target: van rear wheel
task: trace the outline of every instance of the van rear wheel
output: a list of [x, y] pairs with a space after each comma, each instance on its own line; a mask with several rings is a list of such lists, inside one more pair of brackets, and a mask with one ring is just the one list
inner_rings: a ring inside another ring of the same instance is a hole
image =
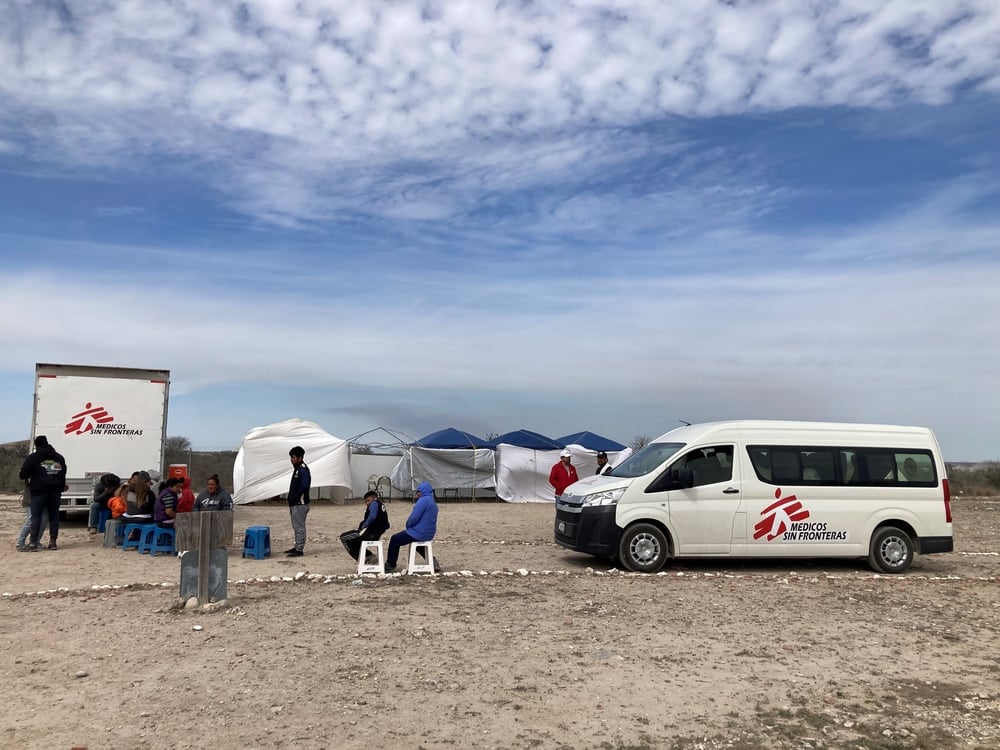
[[890, 574], [898, 574], [904, 572], [912, 562], [914, 554], [914, 542], [906, 532], [896, 527], [887, 526], [877, 529], [871, 540], [868, 562], [875, 571]]
[[618, 557], [626, 569], [636, 572], [653, 573], [661, 569], [667, 561], [669, 554], [669, 549], [666, 537], [662, 531], [654, 525], [646, 523], [638, 523], [628, 528], [622, 536], [619, 544]]

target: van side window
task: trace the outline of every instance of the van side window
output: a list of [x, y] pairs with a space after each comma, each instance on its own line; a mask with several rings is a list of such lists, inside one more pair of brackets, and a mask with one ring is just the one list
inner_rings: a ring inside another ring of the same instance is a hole
[[856, 451], [848, 449], [842, 449], [839, 451], [840, 459], [840, 480], [842, 484], [849, 485], [855, 485], [860, 484], [861, 480], [860, 474], [858, 468], [858, 461]]
[[734, 445], [716, 446], [694, 450], [682, 457], [672, 468], [688, 468], [694, 473], [694, 487], [723, 482], [730, 481], [732, 477], [732, 467], [734, 451]]
[[868, 483], [894, 482], [896, 478], [895, 462], [892, 454], [888, 452], [863, 451], [864, 466], [863, 479]]
[[772, 473], [774, 482], [781, 484], [798, 484], [802, 477], [802, 472], [799, 460], [799, 452], [794, 449], [785, 449], [779, 448], [772, 451]]
[[937, 485], [936, 467], [932, 453], [926, 450], [883, 448], [793, 446], [758, 446], [747, 446], [748, 456], [759, 480], [774, 485], [821, 485], [875, 486], [896, 485], [932, 487]]
[[918, 453], [907, 453], [897, 452], [895, 456], [898, 480], [902, 483], [925, 482], [934, 481], [934, 464], [929, 455]]
[[772, 478], [771, 461], [770, 450], [766, 447], [755, 446], [747, 449], [753, 466], [758, 478], [766, 482], [770, 482]]

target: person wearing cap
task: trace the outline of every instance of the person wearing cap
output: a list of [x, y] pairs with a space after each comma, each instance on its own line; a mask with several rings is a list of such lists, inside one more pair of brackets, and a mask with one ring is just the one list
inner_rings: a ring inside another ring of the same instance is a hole
[[19, 472], [19, 477], [27, 482], [30, 498], [31, 522], [29, 543], [22, 547], [22, 551], [35, 551], [39, 549], [38, 541], [42, 532], [41, 525], [43, 511], [48, 511], [49, 539], [48, 549], [57, 550], [57, 540], [59, 529], [59, 511], [62, 493], [66, 488], [66, 465], [64, 457], [55, 451], [44, 435], [39, 435], [34, 440], [35, 451], [26, 458]]
[[377, 492], [369, 491], [363, 496], [366, 507], [365, 515], [357, 528], [342, 533], [339, 538], [344, 547], [355, 560], [359, 558], [362, 541], [377, 541], [390, 528], [390, 524], [387, 511]]
[[559, 461], [550, 469], [549, 482], [553, 487], [555, 491], [555, 500], [558, 501], [567, 487], [579, 480], [576, 468], [571, 464], [572, 456], [570, 449], [566, 448], [561, 452]]
[[612, 468], [608, 461], [607, 453], [604, 451], [599, 451], [597, 454], [597, 470], [595, 471], [595, 475], [603, 475], [608, 473]]

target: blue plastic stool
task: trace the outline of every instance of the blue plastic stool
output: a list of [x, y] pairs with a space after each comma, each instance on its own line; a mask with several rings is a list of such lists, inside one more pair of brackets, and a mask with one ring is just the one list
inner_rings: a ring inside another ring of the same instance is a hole
[[100, 533], [104, 533], [106, 529], [106, 525], [107, 521], [111, 518], [111, 511], [105, 508], [100, 511], [99, 517], [98, 530]]
[[254, 559], [262, 559], [271, 555], [270, 542], [270, 531], [268, 526], [253, 526], [247, 528], [245, 532], [242, 558], [251, 557]]
[[175, 529], [162, 527], [151, 523], [143, 533], [139, 548], [139, 553], [142, 554], [149, 552], [150, 556], [154, 556], [159, 552], [169, 553], [171, 555], [176, 555], [175, 546]]
[[[122, 550], [135, 549], [139, 549], [141, 544], [144, 532], [147, 527], [151, 526], [151, 524], [133, 523], [128, 523], [124, 525], [123, 537], [121, 546]], [[133, 540], [133, 530], [135, 533], [135, 537]]]

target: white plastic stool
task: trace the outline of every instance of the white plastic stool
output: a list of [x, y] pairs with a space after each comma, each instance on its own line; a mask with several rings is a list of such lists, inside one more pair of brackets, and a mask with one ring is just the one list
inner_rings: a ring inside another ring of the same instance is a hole
[[[410, 543], [409, 556], [407, 570], [407, 574], [422, 573], [428, 573], [435, 575], [432, 545], [432, 541], [415, 541]], [[426, 563], [417, 563], [416, 558], [418, 549], [423, 547], [426, 557]]]
[[[359, 551], [357, 574], [372, 573], [385, 574], [383, 549], [381, 541], [362, 541]], [[367, 554], [370, 550], [377, 553], [377, 563], [371, 564], [366, 563]]]

